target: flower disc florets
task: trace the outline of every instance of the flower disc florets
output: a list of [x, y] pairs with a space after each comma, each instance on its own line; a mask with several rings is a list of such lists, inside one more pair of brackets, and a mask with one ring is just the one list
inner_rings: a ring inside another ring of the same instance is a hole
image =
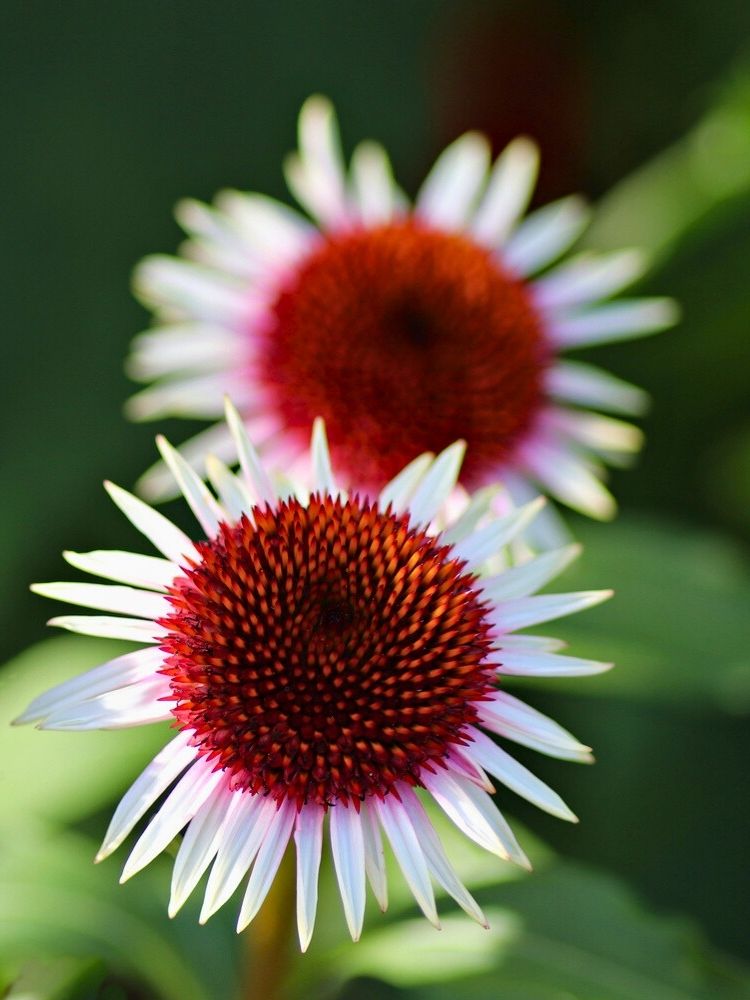
[[384, 796], [398, 780], [418, 785], [420, 769], [443, 761], [453, 745], [462, 743], [465, 727], [478, 722], [476, 704], [493, 689], [493, 668], [485, 663], [492, 642], [475, 581], [449, 548], [409, 524], [409, 519], [355, 499], [345, 501], [314, 497], [307, 506], [294, 499], [244, 515], [235, 525], [224, 523], [214, 539], [196, 546], [201, 558], [169, 589], [175, 612], [160, 622], [169, 630], [161, 648], [169, 654], [164, 666], [175, 700], [174, 714], [184, 728], [192, 729], [202, 752], [233, 773], [235, 787], [302, 804], [357, 803], [367, 795]]
[[324, 416], [333, 444], [333, 457], [340, 466], [356, 471], [357, 482], [377, 489], [419, 453], [442, 449], [461, 437], [472, 443], [462, 472], [466, 482], [481, 481], [513, 452], [519, 440], [529, 433], [544, 398], [543, 374], [551, 355], [526, 284], [510, 273], [490, 251], [460, 234], [436, 230], [413, 218], [373, 228], [357, 228], [328, 236], [292, 276], [273, 306], [265, 350], [260, 355], [265, 385], [276, 387], [272, 397], [285, 427], [305, 441], [315, 416]]

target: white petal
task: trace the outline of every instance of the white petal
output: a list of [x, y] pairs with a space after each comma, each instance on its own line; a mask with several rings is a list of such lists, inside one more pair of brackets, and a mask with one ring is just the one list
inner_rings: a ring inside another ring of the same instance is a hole
[[562, 819], [572, 822], [577, 822], [577, 818], [558, 795], [541, 780], [493, 742], [490, 738], [474, 727], [469, 727], [468, 734], [473, 741], [468, 750], [475, 760], [491, 774], [513, 791], [541, 809]]
[[117, 689], [111, 690], [85, 700], [69, 701], [49, 711], [37, 727], [45, 730], [78, 731], [118, 729], [144, 725], [167, 720], [172, 716], [168, 703], [162, 700], [170, 695], [170, 686], [166, 677], [156, 675]]
[[614, 412], [636, 415], [644, 413], [648, 407], [649, 397], [645, 391], [595, 367], [580, 362], [562, 361], [550, 369], [546, 376], [546, 388], [551, 395], [564, 401]]
[[446, 855], [437, 833], [412, 787], [399, 785], [399, 793], [430, 872], [437, 881], [470, 917], [488, 929], [489, 925], [481, 909], [461, 881]]
[[386, 911], [388, 904], [387, 876], [384, 852], [380, 828], [377, 818], [371, 807], [364, 802], [361, 807], [361, 815], [365, 852], [365, 865], [367, 877], [380, 909]]
[[538, 595], [503, 601], [492, 615], [492, 620], [502, 632], [510, 632], [575, 613], [594, 606], [610, 598], [614, 592], [610, 590], [598, 590], [567, 593]]
[[580, 743], [573, 735], [551, 719], [505, 692], [496, 692], [491, 701], [486, 701], [476, 705], [482, 723], [489, 729], [508, 739], [553, 757], [584, 762], [591, 762], [591, 748]]
[[252, 500], [244, 481], [235, 476], [222, 461], [215, 456], [209, 454], [206, 458], [206, 471], [208, 479], [218, 496], [222, 508], [229, 516], [232, 522], [238, 521], [244, 513], [249, 513], [252, 508]]
[[489, 778], [480, 766], [470, 758], [465, 747], [456, 744], [445, 758], [444, 762], [450, 771], [457, 772], [459, 776], [464, 777], [488, 793], [493, 794], [495, 789]]
[[[196, 470], [204, 470], [205, 456], [210, 453], [227, 462], [233, 462], [238, 459], [234, 440], [227, 424], [222, 421], [197, 434], [181, 445], [179, 450], [186, 462]], [[143, 496], [155, 502], [160, 502], [180, 496], [180, 490], [168, 466], [162, 461], [158, 461], [143, 473], [136, 484], [137, 491]]]
[[191, 820], [203, 803], [213, 792], [223, 777], [221, 771], [212, 771], [213, 765], [202, 759], [195, 762], [175, 786], [135, 845], [124, 867], [120, 881], [124, 882], [146, 866], [167, 847], [185, 825]]
[[556, 346], [564, 349], [630, 339], [658, 332], [674, 325], [679, 320], [679, 309], [671, 298], [654, 298], [632, 299], [607, 304], [585, 311], [557, 317], [549, 323], [548, 332]]
[[216, 196], [216, 206], [229, 217], [239, 232], [244, 243], [253, 249], [262, 261], [275, 267], [292, 264], [307, 252], [315, 238], [315, 230], [298, 212], [280, 202], [261, 194], [224, 190]]
[[312, 474], [313, 489], [324, 496], [334, 497], [339, 493], [333, 474], [324, 421], [319, 417], [314, 420], [311, 445]]
[[388, 156], [382, 146], [370, 141], [364, 141], [356, 147], [352, 156], [350, 171], [354, 197], [358, 206], [361, 221], [368, 227], [386, 223], [393, 217], [397, 201], [397, 193]]
[[173, 562], [182, 565], [188, 559], [197, 559], [198, 555], [190, 539], [185, 534], [163, 515], [154, 510], [138, 498], [112, 483], [105, 481], [105, 487], [111, 498], [130, 521], [164, 555]]
[[137, 393], [128, 400], [125, 408], [126, 416], [133, 421], [148, 421], [170, 416], [201, 419], [215, 419], [222, 415], [224, 394], [230, 394], [241, 405], [251, 398], [249, 385], [240, 372], [226, 371], [176, 379], [169, 381], [158, 382]]
[[416, 213], [431, 224], [444, 229], [464, 229], [484, 185], [489, 165], [490, 150], [486, 139], [478, 133], [469, 132], [457, 139], [443, 151], [430, 171], [417, 196], [415, 206]]
[[499, 674], [545, 677], [579, 676], [602, 673], [612, 668], [613, 664], [609, 663], [558, 655], [551, 652], [537, 652], [532, 649], [514, 648], [507, 649], [503, 640], [499, 656], [501, 664], [498, 668]]
[[466, 450], [466, 442], [457, 441], [437, 455], [419, 483], [408, 505], [411, 523], [417, 525], [421, 524], [426, 525], [430, 523], [440, 510], [455, 486]]
[[66, 561], [76, 568], [93, 575], [140, 587], [161, 591], [167, 590], [177, 577], [181, 575], [180, 566], [168, 560], [117, 550], [97, 550], [85, 553], [66, 551], [62, 554]]
[[630, 453], [637, 452], [643, 444], [643, 435], [640, 429], [628, 423], [598, 414], [569, 410], [560, 408], [553, 411], [549, 416], [554, 432], [569, 436], [578, 443], [606, 455], [610, 453]]
[[514, 635], [504, 636], [502, 640], [502, 650], [503, 656], [508, 650], [528, 652], [555, 652], [565, 648], [566, 643], [556, 638], [533, 635]]
[[59, 684], [38, 696], [13, 723], [19, 725], [38, 721], [52, 711], [73, 703], [84, 701], [154, 676], [164, 663], [165, 655], [160, 649], [146, 648], [120, 656]]
[[137, 616], [153, 620], [169, 614], [172, 609], [166, 598], [160, 595], [124, 586], [65, 582], [50, 582], [30, 585], [32, 592], [52, 599], [99, 610]]
[[576, 543], [544, 554], [513, 567], [496, 576], [484, 578], [482, 582], [482, 591], [491, 601], [505, 601], [512, 598], [522, 598], [534, 593], [559, 574], [581, 553], [582, 547]]
[[203, 482], [178, 452], [160, 434], [157, 438], [157, 445], [162, 456], [178, 483], [185, 499], [208, 537], [213, 537], [217, 534], [220, 523], [227, 518]]
[[447, 544], [454, 544], [472, 534], [480, 522], [492, 510], [492, 502], [498, 495], [500, 487], [493, 485], [476, 490], [471, 496], [468, 504], [457, 519], [441, 533], [441, 541]]
[[353, 941], [357, 941], [361, 933], [364, 915], [365, 901], [365, 857], [364, 840], [361, 817], [354, 807], [337, 804], [330, 809], [330, 836], [335, 869], [347, 925]]
[[230, 400], [226, 399], [225, 404], [226, 419], [236, 446], [237, 453], [242, 471], [248, 486], [262, 504], [275, 505], [277, 494], [265, 469], [255, 449], [249, 439], [242, 418]]
[[469, 781], [455, 774], [440, 772], [434, 775], [424, 770], [420, 776], [425, 786], [453, 822], [471, 839], [487, 850], [503, 859], [513, 861], [523, 867], [530, 868], [527, 857], [518, 844], [508, 825], [488, 795]]
[[119, 618], [103, 616], [60, 616], [48, 620], [48, 625], [84, 635], [145, 643], [158, 643], [165, 634], [164, 628], [144, 619]]
[[196, 757], [196, 749], [188, 744], [193, 735], [191, 731], [183, 731], [164, 747], [148, 765], [119, 802], [106, 833], [101, 847], [96, 857], [97, 862], [107, 857], [117, 849], [140, 819], [173, 781]]
[[131, 345], [131, 353], [126, 366], [127, 374], [135, 380], [147, 382], [177, 373], [193, 371], [202, 372], [231, 369], [240, 364], [247, 354], [246, 340], [236, 332], [224, 327], [195, 323], [180, 323], [145, 331], [134, 338]]
[[577, 239], [589, 221], [590, 213], [584, 201], [576, 195], [552, 203], [532, 213], [518, 228], [508, 242], [501, 260], [523, 276], [533, 274], [557, 258]]
[[240, 793], [233, 793], [229, 788], [229, 776], [225, 773], [223, 780], [203, 804], [190, 823], [181, 842], [173, 868], [169, 906], [168, 911], [170, 917], [174, 917], [195, 888], [217, 852], [222, 828], [232, 801]]
[[590, 463], [561, 444], [549, 443], [535, 443], [524, 456], [524, 464], [552, 496], [574, 509], [601, 520], [610, 520], [617, 511], [614, 499], [592, 469]]
[[297, 922], [301, 951], [306, 951], [312, 936], [316, 914], [318, 898], [318, 881], [321, 858], [324, 811], [322, 806], [312, 803], [306, 803], [302, 808], [297, 817], [294, 835], [297, 854]]
[[495, 162], [485, 194], [477, 210], [471, 226], [472, 233], [479, 242], [489, 246], [498, 246], [505, 242], [526, 209], [535, 185], [539, 166], [539, 151], [535, 143], [524, 137], [519, 137], [510, 143]]
[[216, 271], [193, 263], [164, 255], [152, 255], [144, 259], [137, 267], [133, 278], [135, 295], [148, 307], [169, 318], [173, 317], [217, 323], [241, 329], [256, 317], [261, 306], [254, 292]]
[[287, 847], [292, 831], [296, 815], [296, 804], [288, 800], [283, 803], [274, 817], [259, 850], [248, 884], [241, 908], [236, 931], [241, 932], [252, 920], [260, 908], [268, 893]]
[[496, 554], [525, 528], [534, 518], [544, 505], [544, 498], [539, 498], [491, 522], [458, 542], [454, 547], [454, 556], [467, 562], [474, 567], [481, 566], [487, 559]]
[[261, 845], [277, 813], [277, 805], [272, 799], [244, 792], [231, 817], [221, 831], [219, 850], [208, 881], [199, 920], [202, 925], [229, 899], [247, 872]]
[[430, 467], [434, 459], [434, 455], [430, 453], [424, 453], [413, 460], [398, 473], [382, 490], [379, 497], [379, 507], [384, 510], [391, 504], [394, 514], [401, 514], [409, 510], [409, 501], [417, 488], [422, 478]]
[[582, 304], [607, 298], [631, 284], [645, 272], [648, 262], [646, 255], [637, 249], [627, 249], [607, 254], [582, 253], [567, 261], [534, 283], [533, 292], [536, 303], [546, 310], [553, 310]]
[[345, 181], [345, 174], [336, 119], [331, 102], [317, 94], [308, 99], [302, 107], [299, 118], [298, 134], [299, 152], [288, 157], [284, 165], [287, 184], [297, 199], [315, 219], [329, 227], [338, 225], [347, 220], [349, 212]]
[[390, 794], [381, 799], [373, 797], [372, 803], [407, 882], [419, 906], [429, 921], [439, 929], [440, 926], [436, 908], [434, 894], [424, 854], [406, 809], [394, 796]]

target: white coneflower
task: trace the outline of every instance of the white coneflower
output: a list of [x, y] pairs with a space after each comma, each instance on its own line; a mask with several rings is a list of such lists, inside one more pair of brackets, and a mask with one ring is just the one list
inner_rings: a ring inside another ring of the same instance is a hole
[[247, 877], [237, 929], [249, 924], [267, 894], [291, 838], [296, 843], [298, 936], [306, 949], [314, 926], [324, 828], [328, 830], [346, 921], [355, 940], [362, 930], [366, 877], [381, 908], [388, 904], [382, 839], [386, 837], [420, 908], [437, 925], [433, 879], [481, 924], [485, 919], [447, 858], [422, 802], [430, 796], [468, 837], [499, 856], [527, 866], [526, 856], [491, 798], [488, 775], [555, 816], [575, 818], [556, 794], [492, 740], [489, 733], [563, 759], [589, 761], [590, 753], [569, 732], [503, 690], [504, 674], [560, 675], [598, 672], [607, 665], [558, 655], [560, 644], [551, 639], [516, 635], [514, 631], [595, 605], [608, 591], [531, 596], [576, 555], [576, 545], [503, 569], [502, 550], [539, 510], [539, 500], [498, 518], [491, 510], [492, 490], [479, 491], [457, 517], [445, 516], [445, 504], [459, 475], [463, 443], [413, 461], [371, 501], [341, 492], [334, 478], [322, 423], [315, 425], [311, 447], [312, 489], [279, 495], [247, 437], [239, 414], [228, 406], [228, 422], [242, 466], [236, 477], [216, 458], [206, 462], [216, 497], [165, 440], [160, 450], [201, 527], [203, 540], [194, 542], [162, 515], [115, 485], [106, 486], [114, 502], [160, 553], [159, 557], [116, 551], [65, 554], [70, 564], [117, 584], [53, 583], [35, 586], [37, 593], [109, 613], [57, 618], [50, 623], [84, 634], [131, 640], [144, 646], [40, 695], [16, 722], [63, 730], [128, 727], [171, 719], [178, 732], [137, 779], [116, 810], [98, 857], [105, 858], [122, 843], [146, 812], [161, 802], [127, 858], [123, 880], [145, 867], [184, 829], [173, 872], [170, 914], [178, 910], [210, 866], [201, 921], [221, 907]]
[[[645, 258], [634, 249], [603, 255], [582, 253], [557, 263], [584, 229], [590, 214], [581, 199], [570, 196], [523, 217], [535, 182], [538, 154], [530, 140], [517, 138], [491, 165], [488, 142], [479, 134], [466, 134], [444, 150], [411, 206], [394, 183], [385, 151], [369, 141], [356, 148], [348, 171], [342, 159], [332, 107], [317, 96], [306, 103], [300, 115], [299, 151], [287, 161], [287, 182], [316, 224], [282, 204], [257, 194], [222, 191], [212, 208], [191, 200], [178, 205], [178, 218], [190, 236], [181, 259], [159, 256], [147, 258], [136, 273], [136, 291], [155, 314], [156, 327], [136, 338], [129, 368], [134, 377], [154, 383], [130, 400], [129, 413], [139, 419], [176, 415], [219, 418], [225, 391], [235, 398], [253, 440], [274, 465], [291, 466], [304, 455], [313, 418], [323, 416], [342, 483], [374, 496], [397, 471], [423, 451], [437, 452], [459, 438], [468, 442], [462, 482], [468, 489], [502, 480], [518, 498], [536, 493], [530, 481], [568, 505], [596, 517], [610, 517], [615, 506], [603, 483], [605, 461], [619, 462], [639, 447], [642, 434], [628, 423], [590, 411], [636, 414], [644, 407], [644, 393], [591, 366], [561, 359], [564, 350], [641, 335], [671, 325], [676, 317], [674, 304], [663, 297], [604, 301], [641, 275]], [[184, 447], [187, 460], [199, 459], [207, 448], [232, 461], [232, 438], [220, 424]], [[143, 493], [156, 499], [173, 487], [163, 465], [143, 479]]]

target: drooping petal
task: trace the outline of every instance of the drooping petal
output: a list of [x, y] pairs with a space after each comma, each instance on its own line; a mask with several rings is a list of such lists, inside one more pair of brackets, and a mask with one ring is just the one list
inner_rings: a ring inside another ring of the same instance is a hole
[[364, 915], [365, 899], [365, 850], [361, 816], [353, 806], [345, 807], [339, 804], [333, 807], [330, 812], [330, 836], [335, 869], [347, 925], [353, 941], [357, 941], [361, 934]]

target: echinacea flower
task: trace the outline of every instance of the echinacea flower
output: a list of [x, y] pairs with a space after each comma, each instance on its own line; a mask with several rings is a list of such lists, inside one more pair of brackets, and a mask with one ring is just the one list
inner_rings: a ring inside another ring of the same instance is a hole
[[248, 875], [237, 929], [251, 922], [268, 892], [291, 838], [296, 845], [298, 930], [302, 948], [308, 947], [315, 918], [323, 835], [327, 825], [346, 920], [353, 939], [360, 937], [367, 878], [382, 909], [387, 906], [384, 833], [420, 908], [437, 925], [433, 879], [481, 924], [485, 918], [447, 858], [423, 801], [430, 797], [469, 838], [500, 857], [527, 866], [527, 858], [492, 799], [490, 777], [557, 817], [576, 819], [557, 794], [493, 741], [489, 733], [559, 758], [587, 762], [591, 752], [567, 731], [504, 690], [506, 675], [567, 675], [599, 672], [608, 665], [561, 655], [555, 639], [514, 635], [516, 630], [596, 605], [609, 591], [531, 596], [577, 554], [573, 545], [507, 568], [503, 549], [537, 512], [539, 500], [500, 517], [491, 512], [491, 488], [476, 493], [460, 515], [447, 521], [443, 512], [458, 475], [464, 449], [461, 442], [410, 463], [372, 502], [340, 491], [334, 479], [323, 424], [316, 422], [310, 451], [313, 490], [280, 495], [247, 437], [238, 413], [227, 403], [227, 417], [242, 466], [237, 476], [215, 457], [206, 462], [216, 497], [164, 439], [159, 446], [206, 538], [195, 542], [144, 502], [110, 483], [106, 486], [114, 502], [162, 555], [156, 557], [113, 550], [65, 555], [71, 565], [117, 584], [49, 583], [32, 588], [42, 595], [114, 614], [55, 617], [50, 623], [83, 634], [131, 640], [143, 646], [41, 694], [16, 721], [61, 730], [111, 729], [171, 720], [178, 732], [137, 779], [117, 807], [98, 857], [110, 856], [149, 810], [157, 808], [124, 864], [123, 881], [145, 867], [184, 829], [173, 871], [170, 915], [181, 907], [210, 866], [200, 921], [223, 905]]
[[[192, 199], [179, 204], [176, 216], [189, 235], [181, 258], [149, 256], [136, 270], [135, 292], [154, 311], [156, 327], [137, 337], [128, 367], [134, 378], [153, 383], [130, 400], [128, 413], [139, 420], [172, 415], [210, 419], [221, 417], [224, 392], [237, 402], [253, 441], [276, 467], [292, 467], [304, 458], [310, 426], [317, 415], [325, 420], [342, 484], [373, 495], [406, 464], [425, 451], [438, 452], [460, 438], [469, 444], [461, 482], [470, 489], [501, 480], [518, 502], [536, 495], [537, 487], [586, 514], [605, 519], [614, 513], [614, 501], [603, 484], [605, 462], [622, 463], [640, 447], [641, 433], [632, 424], [593, 411], [637, 415], [645, 405], [644, 392], [586, 364], [561, 359], [564, 350], [648, 334], [674, 323], [675, 303], [662, 297], [605, 301], [642, 275], [646, 258], [635, 249], [606, 254], [581, 253], [557, 263], [584, 230], [590, 214], [581, 198], [569, 197], [523, 216], [535, 183], [539, 154], [529, 139], [517, 138], [491, 165], [488, 141], [475, 132], [464, 135], [442, 152], [411, 206], [394, 182], [385, 150], [370, 141], [360, 144], [346, 170], [332, 107], [318, 96], [304, 104], [299, 122], [299, 149], [285, 165], [288, 185], [315, 222], [264, 195], [222, 191], [211, 208]], [[232, 437], [218, 424], [184, 446], [183, 453], [192, 463], [209, 450], [234, 461]], [[173, 487], [163, 463], [142, 479], [142, 494], [157, 500]]]

